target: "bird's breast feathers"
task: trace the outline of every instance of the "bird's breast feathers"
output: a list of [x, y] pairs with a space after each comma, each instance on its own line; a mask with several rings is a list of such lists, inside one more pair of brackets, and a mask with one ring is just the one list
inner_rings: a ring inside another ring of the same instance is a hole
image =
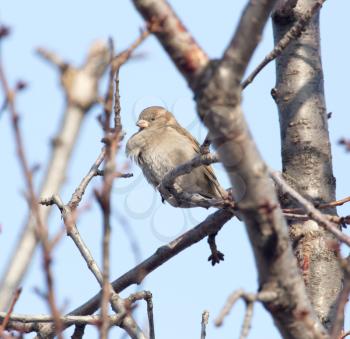
[[194, 149], [185, 136], [180, 134], [171, 127], [166, 127], [156, 131], [148, 130], [143, 130], [133, 135], [129, 140], [126, 147], [126, 154], [130, 157], [141, 167], [147, 179], [153, 183], [153, 185], [155, 180], [159, 183], [168, 172], [175, 167], [193, 158], [196, 154]]

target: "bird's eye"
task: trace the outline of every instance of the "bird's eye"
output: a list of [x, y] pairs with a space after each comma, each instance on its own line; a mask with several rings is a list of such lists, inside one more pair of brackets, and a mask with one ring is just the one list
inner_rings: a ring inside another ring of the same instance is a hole
[[155, 121], [155, 120], [154, 116], [152, 119], [151, 117], [151, 121]]

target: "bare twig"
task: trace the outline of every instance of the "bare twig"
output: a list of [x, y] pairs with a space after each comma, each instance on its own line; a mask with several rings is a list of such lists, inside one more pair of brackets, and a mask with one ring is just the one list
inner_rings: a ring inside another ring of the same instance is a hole
[[178, 166], [167, 173], [164, 177], [161, 184], [166, 189], [170, 187], [174, 184], [176, 178], [183, 175], [190, 173], [194, 168], [204, 165], [207, 166], [213, 163], [215, 163], [219, 161], [217, 154], [205, 153], [207, 154], [202, 154], [197, 156], [191, 160], [183, 164]]
[[205, 339], [206, 337], [206, 327], [208, 323], [209, 315], [209, 313], [206, 309], [205, 312], [204, 310], [202, 314], [201, 329], [201, 339]]
[[246, 88], [255, 78], [265, 66], [279, 56], [291, 42], [299, 37], [303, 30], [310, 21], [315, 13], [320, 9], [325, 0], [317, 0], [310, 10], [305, 12], [292, 27], [291, 29], [287, 31], [285, 35], [279, 41], [274, 48], [264, 59], [254, 70], [242, 83], [242, 89]]
[[[113, 63], [112, 68], [116, 75], [110, 79], [114, 80], [116, 85], [116, 91], [114, 97], [114, 109], [115, 115], [113, 132], [110, 127], [110, 112], [106, 110], [104, 127], [105, 131], [105, 155], [106, 161], [104, 169], [104, 183], [101, 192], [95, 192], [103, 212], [104, 237], [103, 235], [103, 269], [102, 274], [89, 250], [83, 241], [75, 225], [72, 215], [72, 210], [68, 205], [64, 206], [58, 197], [54, 196], [42, 203], [55, 203], [60, 208], [67, 230], [67, 234], [72, 238], [86, 262], [102, 288], [101, 313], [102, 323], [100, 329], [101, 338], [105, 339], [109, 330], [108, 311], [108, 301], [111, 302], [113, 310], [124, 316], [126, 320], [122, 322], [121, 326], [131, 335], [136, 338], [144, 338], [144, 335], [130, 316], [126, 314], [124, 303], [117, 293], [114, 292], [112, 287], [109, 282], [109, 244], [111, 227], [110, 226], [110, 195], [114, 178], [115, 166], [114, 160], [119, 144], [121, 134], [119, 97], [118, 86], [118, 72], [119, 68], [113, 69]], [[96, 162], [82, 182], [87, 184], [83, 187], [82, 193], [86, 186], [93, 176], [97, 174], [98, 168]], [[97, 164], [102, 162], [103, 156], [98, 157]], [[108, 90], [106, 101], [109, 101], [110, 91]]]
[[350, 139], [342, 138], [341, 138], [338, 143], [341, 145], [344, 145], [346, 151], [349, 152], [350, 150]]
[[157, 27], [151, 27], [153, 26], [149, 24], [148, 29], [142, 29], [140, 30], [140, 34], [136, 39], [128, 48], [117, 55], [112, 62], [117, 62], [119, 66], [118, 65], [119, 68], [132, 57], [132, 55], [137, 48], [144, 42], [144, 40], [148, 38], [151, 33], [157, 29]]
[[[323, 216], [333, 223], [341, 226], [346, 227], [346, 225], [350, 224], [350, 216], [339, 217], [335, 215], [333, 215], [323, 214]], [[312, 219], [314, 219], [307, 214], [287, 213], [285, 211], [283, 214], [286, 219], [291, 220], [297, 220], [304, 221]]]
[[[64, 205], [61, 199], [56, 195], [48, 199], [42, 200], [41, 203], [47, 205], [56, 204], [61, 211], [62, 215], [67, 231], [67, 235], [71, 237], [86, 262], [88, 267], [95, 277], [101, 287], [103, 286], [103, 275], [100, 270], [90, 251], [84, 242], [74, 222], [74, 217], [68, 205]], [[108, 283], [108, 288], [107, 293], [113, 309], [116, 312], [125, 320], [127, 317], [127, 322], [123, 321], [120, 326], [124, 328], [128, 333], [136, 338], [142, 339], [145, 338], [142, 332], [134, 322], [132, 318], [126, 314], [123, 301], [113, 290], [112, 286]]]
[[[118, 172], [113, 173], [114, 178], [128, 178], [133, 177], [133, 173], [123, 173], [116, 171]], [[104, 170], [98, 170], [96, 175], [100, 176], [104, 176]]]
[[[123, 314], [125, 318], [123, 323], [128, 333], [133, 335], [137, 338], [143, 338], [143, 334], [131, 317], [125, 314], [125, 308], [122, 300], [113, 290], [109, 282], [109, 248], [110, 226], [110, 194], [114, 178], [119, 176], [130, 177], [130, 174], [121, 174], [116, 175], [115, 168], [114, 159], [122, 133], [120, 121], [120, 111], [118, 81], [118, 73], [120, 66], [128, 60], [134, 50], [150, 33], [142, 31], [141, 35], [133, 45], [124, 52], [112, 59], [111, 64], [110, 79], [104, 103], [105, 113], [103, 124], [105, 132], [105, 136], [103, 140], [106, 145], [96, 161], [73, 195], [70, 202], [66, 205], [63, 204], [59, 197], [55, 195], [48, 199], [42, 201], [43, 205], [56, 204], [60, 209], [64, 219], [68, 235], [71, 236], [99, 283], [103, 288], [103, 294], [101, 312], [102, 321], [101, 332], [101, 337], [106, 339], [109, 326], [107, 319], [108, 301], [111, 301], [114, 310]], [[103, 273], [101, 273], [90, 252], [81, 238], [74, 222], [73, 212], [80, 202], [83, 195], [88, 184], [95, 175], [100, 175], [103, 174], [104, 182], [101, 192], [95, 192], [103, 211], [104, 226], [103, 249]], [[114, 129], [110, 127], [111, 108], [113, 100], [114, 93]], [[105, 166], [103, 172], [99, 171], [98, 167], [105, 158], [106, 160]], [[111, 54], [113, 54], [113, 44], [111, 41]], [[115, 95], [112, 88], [115, 87]]]
[[155, 337], [154, 325], [153, 312], [153, 308], [152, 293], [149, 291], [140, 291], [130, 295], [126, 300], [126, 302], [133, 303], [138, 300], [142, 299], [146, 301], [147, 305], [147, 312], [149, 324], [149, 329], [150, 333], [149, 335], [149, 339], [154, 339]]
[[337, 308], [337, 314], [335, 319], [334, 325], [331, 332], [331, 338], [337, 339], [340, 338], [345, 338], [348, 334], [339, 336], [342, 331], [344, 322], [344, 317], [345, 307], [348, 301], [349, 296], [350, 292], [350, 283], [349, 278], [347, 278], [344, 283], [343, 288], [339, 296]]
[[[314, 206], [318, 209], [325, 209], [327, 208], [341, 206], [345, 204], [346, 203], [350, 202], [350, 196], [339, 200], [328, 202], [330, 203], [325, 203], [316, 205]], [[301, 213], [305, 210], [298, 208], [286, 208], [282, 210], [286, 213]]]
[[[60, 188], [65, 180], [68, 163], [72, 153], [73, 148], [76, 143], [82, 123], [87, 112], [92, 105], [96, 101], [97, 93], [97, 84], [107, 66], [108, 60], [108, 50], [104, 44], [97, 42], [91, 46], [90, 51], [85, 63], [82, 67], [76, 68], [70, 65], [60, 73], [61, 77], [61, 82], [66, 93], [66, 97], [72, 99], [68, 102], [62, 119], [62, 123], [57, 135], [54, 139], [51, 157], [48, 164], [41, 190], [40, 196], [47, 196], [59, 192]], [[16, 250], [12, 253], [8, 263], [0, 284], [0, 307], [7, 308], [13, 292], [20, 283], [29, 265], [38, 241], [38, 238], [35, 232], [35, 217], [31, 214], [22, 232], [17, 244], [12, 247]], [[50, 209], [39, 206], [39, 211], [43, 223], [47, 222], [50, 211]], [[81, 81], [76, 80], [81, 78], [84, 78], [84, 91], [81, 90]], [[56, 63], [61, 64], [60, 58], [57, 57]], [[50, 51], [46, 55], [53, 55]], [[41, 48], [41, 52], [46, 53]]]
[[[192, 200], [193, 204], [197, 204], [204, 207], [216, 207], [221, 205], [216, 202], [211, 202], [206, 198], [203, 202], [194, 195], [184, 194], [184, 197], [173, 188], [176, 178], [189, 173], [195, 168], [204, 165], [208, 165], [221, 161], [216, 153], [204, 153], [183, 164], [176, 167], [167, 173], [164, 177], [162, 182], [159, 186], [159, 191], [164, 194], [173, 192], [179, 200], [183, 199], [188, 201]], [[305, 210], [302, 208], [285, 208], [283, 211], [285, 217], [289, 219], [307, 220], [312, 219], [309, 215], [301, 214]], [[345, 197], [345, 198], [327, 203], [317, 205], [315, 208], [320, 209], [327, 209], [325, 208], [340, 206], [346, 203], [350, 202], [350, 197]], [[339, 217], [331, 215], [325, 215], [329, 220], [331, 222], [338, 224], [348, 224], [350, 221], [349, 217]]]
[[59, 320], [59, 312], [56, 304], [54, 292], [52, 271], [50, 266], [51, 262], [50, 244], [49, 244], [47, 227], [42, 220], [37, 202], [38, 201], [35, 193], [32, 175], [25, 153], [23, 140], [19, 125], [19, 116], [16, 110], [15, 103], [15, 91], [11, 90], [8, 84], [3, 68], [2, 63], [0, 63], [0, 82], [2, 86], [4, 94], [8, 102], [8, 108], [11, 115], [11, 119], [19, 162], [25, 179], [28, 191], [28, 200], [30, 208], [36, 220], [37, 225], [36, 230], [38, 236], [41, 242], [43, 255], [43, 268], [46, 280], [47, 290], [47, 301], [55, 321], [55, 325], [57, 332], [58, 338], [62, 339], [61, 330], [62, 326]]
[[[39, 332], [40, 328], [39, 324], [50, 323], [54, 323], [55, 319], [49, 315], [43, 315], [9, 314], [9, 312], [0, 312], [0, 321], [3, 320], [2, 325], [4, 329], [15, 330], [26, 333], [35, 332]], [[75, 325], [75, 330], [72, 338], [81, 338], [84, 333], [85, 326], [88, 325], [100, 326], [102, 322], [102, 317], [99, 315], [88, 315], [80, 316], [68, 315], [66, 316], [60, 316], [60, 322], [66, 326]], [[147, 291], [142, 291], [131, 295], [125, 299], [125, 305], [129, 308], [131, 308], [132, 304], [138, 300], [144, 299], [147, 303], [148, 313], [150, 318], [150, 322], [153, 322], [152, 305], [151, 301], [152, 297], [151, 293]], [[118, 325], [119, 327], [125, 318], [125, 314], [119, 314], [115, 315], [108, 315], [107, 317], [109, 326]], [[154, 339], [154, 337], [150, 337], [150, 339]], [[6, 321], [6, 327], [4, 325]]]
[[[119, 64], [116, 59], [111, 62], [110, 81], [106, 96], [104, 123], [106, 151], [106, 159], [104, 167], [103, 186], [100, 192], [94, 191], [101, 208], [103, 217], [103, 237], [102, 244], [103, 252], [102, 256], [103, 260], [103, 264], [102, 277], [103, 275], [102, 288], [101, 311], [102, 323], [100, 329], [100, 339], [107, 339], [109, 329], [108, 318], [108, 305], [111, 295], [111, 291], [109, 279], [110, 253], [110, 239], [111, 229], [110, 218], [111, 204], [110, 199], [116, 165], [115, 164], [115, 157], [118, 150], [122, 131], [120, 115], [120, 107], [118, 81]], [[113, 83], [115, 84], [114, 101], [114, 125], [113, 132], [110, 126], [110, 116], [112, 108], [108, 109], [108, 103], [113, 103]], [[125, 313], [124, 306], [120, 303], [119, 310]], [[113, 43], [111, 40], [111, 47], [113, 55]]]
[[349, 299], [350, 289], [350, 262], [349, 258], [347, 259], [341, 259], [341, 263], [344, 273], [344, 281], [342, 290], [338, 298], [336, 310], [335, 320], [333, 324], [331, 331], [331, 339], [345, 338], [348, 334], [342, 334], [344, 323], [345, 311], [345, 307]]
[[252, 319], [254, 307], [254, 303], [252, 302], [246, 302], [246, 309], [244, 318], [241, 331], [240, 338], [241, 339], [246, 339], [248, 336], [251, 326]]
[[153, 306], [152, 295], [149, 291], [149, 293], [146, 297], [147, 308], [147, 312], [149, 324], [149, 339], [155, 339], [154, 319], [153, 314]]
[[152, 297], [146, 299], [147, 305], [148, 327], [149, 325], [149, 338], [151, 339], [155, 339], [154, 325], [153, 312], [153, 304]]
[[[102, 239], [103, 247], [103, 256], [102, 254], [103, 262], [103, 269], [102, 273], [103, 277], [102, 290], [101, 309], [101, 313], [102, 323], [100, 329], [100, 339], [107, 339], [108, 335], [109, 328], [108, 317], [108, 303], [111, 297], [111, 291], [109, 279], [110, 263], [110, 236], [111, 232], [110, 217], [110, 194], [112, 186], [111, 184], [108, 193], [109, 195], [104, 199], [108, 199], [108, 204], [103, 203], [104, 196], [100, 195], [98, 198], [102, 209], [103, 217], [103, 241]], [[107, 159], [106, 166], [110, 164], [111, 159]], [[117, 308], [118, 311], [125, 312], [119, 308]], [[103, 177], [108, 178], [108, 175]]]
[[342, 333], [342, 334], [339, 338], [339, 339], [343, 339], [349, 336], [350, 336], [350, 331], [349, 331]]
[[105, 131], [109, 128], [109, 124], [110, 116], [112, 112], [113, 105], [114, 85], [114, 81], [117, 70], [131, 58], [133, 54], [137, 47], [139, 47], [150, 34], [151, 28], [147, 30], [141, 30], [140, 34], [132, 44], [126, 49], [120, 53], [114, 56], [114, 44], [112, 40], [110, 40], [110, 49], [112, 57], [110, 62], [111, 66], [109, 74], [108, 89], [107, 89], [105, 97], [103, 101], [104, 113], [104, 117], [103, 126]]
[[[233, 213], [228, 210], [219, 210], [210, 215], [202, 222], [194, 228], [188, 231], [172, 241], [168, 244], [157, 249], [154, 254], [114, 281], [112, 285], [115, 291], [120, 292], [129, 286], [136, 284], [140, 284], [146, 276], [170, 259], [190, 246], [198, 242], [209, 235], [218, 232], [223, 226], [223, 225], [233, 217]], [[84, 304], [68, 314], [72, 315], [79, 315], [90, 314], [96, 311], [100, 305], [101, 291]], [[52, 328], [51, 326], [44, 328], [43, 326], [41, 332], [48, 337], [52, 332]]]
[[189, 173], [195, 168], [203, 165], [206, 166], [219, 161], [217, 154], [205, 153], [199, 155], [187, 162], [174, 168], [167, 173], [158, 187], [158, 189], [164, 199], [171, 197], [175, 199], [179, 207], [184, 206], [205, 207], [203, 208], [216, 207], [229, 207], [233, 208], [234, 204], [231, 200], [210, 199], [203, 197], [198, 194], [190, 194], [190, 193], [181, 191], [181, 190], [175, 182], [176, 178]]
[[99, 167], [103, 161], [106, 153], [105, 148], [103, 148], [97, 158], [93, 165], [91, 167], [89, 171], [83, 179], [77, 188], [74, 192], [68, 204], [69, 207], [73, 210], [75, 210], [78, 206], [81, 201], [87, 187], [93, 177], [99, 175]]
[[12, 301], [8, 311], [5, 313], [3, 319], [2, 317], [2, 322], [0, 326], [0, 338], [2, 337], [3, 333], [4, 330], [6, 329], [9, 322], [11, 318], [12, 313], [14, 309], [14, 307], [17, 301], [18, 300], [22, 290], [20, 289], [22, 288], [18, 288], [15, 293]]
[[[213, 143], [228, 174], [233, 186], [242, 179], [245, 184], [244, 188], [237, 190], [236, 194], [245, 194], [241, 206], [244, 210], [243, 216], [256, 258], [259, 274], [259, 283], [263, 285], [277, 282], [284, 289], [273, 305], [265, 304], [273, 315], [276, 323], [280, 330], [293, 338], [310, 337], [326, 337], [325, 331], [310, 304], [288, 238], [287, 226], [279, 207], [275, 190], [270, 180], [266, 166], [259, 153], [250, 133], [240, 105], [242, 77], [257, 45], [260, 40], [263, 28], [269, 17], [271, 10], [277, 1], [273, 0], [262, 1], [250, 0], [244, 10], [236, 31], [223, 57], [213, 68], [208, 67], [203, 80], [194, 92], [199, 113], [201, 118], [213, 136]], [[145, 1], [139, 0], [137, 8], [147, 19], [147, 13], [151, 18], [152, 8], [163, 1]], [[293, 309], [289, 308], [282, 314], [278, 311], [285, 305], [291, 303], [299, 306], [304, 312], [302, 317], [297, 317]], [[165, 34], [159, 39], [175, 63], [174, 53], [167, 48], [171, 40], [171, 36]], [[244, 156], [232, 172], [232, 158], [239, 158], [243, 152]], [[284, 279], [287, 273], [290, 279]], [[263, 205], [270, 208], [261, 209]], [[314, 326], [309, 326], [311, 321]]]
[[[277, 298], [277, 291], [262, 291], [258, 293], [248, 293], [241, 289], [240, 289], [233, 292], [228, 298], [224, 306], [215, 321], [215, 326], [220, 326], [223, 324], [224, 318], [228, 315], [235, 304], [239, 299], [243, 299], [246, 303], [247, 309], [249, 304], [253, 304], [257, 301], [264, 302], [270, 302]], [[248, 322], [250, 327], [250, 322], [252, 310], [253, 309], [249, 309], [248, 315], [246, 314], [244, 324]], [[243, 332], [246, 333], [246, 325], [244, 325], [242, 329], [241, 337], [242, 339]]]
[[[72, 316], [68, 315], [66, 316], [60, 316], [60, 320], [63, 324], [70, 325], [74, 324], [75, 325], [99, 325], [102, 319], [100, 315]], [[26, 324], [27, 323], [52, 323], [55, 321], [53, 317], [49, 315], [32, 315], [16, 314], [12, 314], [9, 318], [9, 322], [18, 322]], [[111, 325], [120, 323], [124, 317], [120, 315], [109, 315], [108, 318], [109, 322]], [[0, 319], [5, 319], [6, 315], [5, 312], [0, 312]]]
[[[108, 303], [111, 291], [109, 280], [109, 248], [111, 228], [110, 220], [111, 206], [110, 198], [113, 182], [116, 177], [115, 172], [116, 167], [115, 162], [116, 154], [119, 148], [119, 143], [123, 136], [120, 114], [121, 110], [120, 104], [119, 87], [119, 69], [131, 56], [133, 52], [149, 35], [149, 31], [142, 31], [137, 40], [125, 51], [117, 55], [111, 62], [109, 82], [105, 98], [104, 127], [105, 134], [104, 139], [106, 150], [106, 159], [103, 174], [103, 186], [100, 192], [96, 190], [95, 194], [102, 210], [103, 218], [103, 279], [102, 290], [101, 309], [102, 323], [100, 329], [101, 339], [106, 339], [109, 328], [107, 319], [108, 309]], [[110, 119], [113, 105], [114, 115], [114, 125], [112, 129], [110, 123]], [[125, 312], [124, 304], [118, 301], [118, 307], [121, 312]], [[110, 41], [111, 54], [114, 54], [113, 40]], [[114, 298], [117, 298], [117, 294], [113, 292], [115, 294]]]
[[52, 65], [58, 67], [60, 72], [62, 72], [66, 70], [69, 66], [62, 58], [52, 51], [50, 51], [44, 48], [39, 48], [41, 47], [37, 48], [37, 53], [44, 59]]
[[345, 243], [350, 247], [350, 237], [345, 234], [323, 214], [316, 208], [315, 208], [313, 204], [303, 197], [289, 185], [286, 181], [282, 179], [280, 173], [270, 170], [270, 174], [272, 178], [281, 189], [286, 192], [294, 199], [301, 204], [311, 219], [316, 221], [334, 235], [335, 235], [337, 239]]

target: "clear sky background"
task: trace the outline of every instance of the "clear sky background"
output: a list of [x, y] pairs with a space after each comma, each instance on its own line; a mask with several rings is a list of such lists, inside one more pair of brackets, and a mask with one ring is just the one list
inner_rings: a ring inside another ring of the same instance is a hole
[[[7, 75], [12, 85], [18, 78], [27, 81], [30, 87], [20, 95], [17, 102], [28, 157], [31, 164], [41, 164], [42, 168], [36, 177], [36, 182], [39, 187], [50, 150], [50, 140], [56, 133], [65, 104], [56, 71], [34, 53], [35, 47], [42, 46], [55, 51], [64, 58], [77, 65], [82, 62], [91, 43], [97, 39], [106, 39], [112, 35], [119, 51], [128, 46], [138, 35], [143, 22], [130, 0], [112, 1], [69, 1], [51, 2], [40, 0], [31, 1], [3, 0], [0, 7], [0, 22], [12, 27], [11, 35], [1, 45], [1, 54]], [[213, 267], [206, 261], [210, 251], [205, 240], [183, 252], [148, 276], [141, 288], [152, 290], [154, 298], [155, 326], [157, 338], [199, 338], [201, 314], [204, 309], [210, 310], [207, 338], [237, 338], [242, 324], [244, 307], [239, 301], [221, 328], [215, 328], [212, 323], [230, 293], [239, 287], [254, 292], [257, 288], [257, 275], [251, 249], [243, 224], [232, 219], [223, 229], [217, 239], [219, 249], [225, 253], [225, 261]], [[115, 279], [143, 259], [154, 253], [157, 248], [197, 224], [213, 211], [201, 209], [181, 210], [161, 203], [159, 195], [148, 185], [136, 166], [130, 165], [135, 177], [116, 182], [113, 191], [113, 227], [111, 253], [111, 277]], [[205, 137], [205, 130], [197, 118], [191, 92], [155, 38], [151, 37], [138, 50], [145, 58], [132, 61], [122, 68], [120, 79], [122, 121], [128, 138], [136, 131], [135, 120], [140, 111], [150, 105], [162, 105], [173, 111], [179, 121], [200, 141]], [[334, 113], [329, 122], [338, 199], [349, 195], [350, 187], [348, 176], [350, 157], [336, 142], [343, 136], [350, 136], [349, 125], [350, 121], [347, 102], [349, 73], [348, 62], [349, 57], [348, 32], [344, 28], [350, 9], [350, 1], [329, 1], [323, 6], [321, 18], [322, 55], [324, 69], [327, 110]], [[8, 113], [0, 115], [0, 152], [2, 161], [0, 181], [1, 194], [0, 199], [0, 272], [2, 272], [26, 218], [27, 207], [22, 196], [24, 184], [17, 161]], [[219, 0], [197, 2], [171, 1], [172, 5], [199, 43], [212, 58], [219, 58], [231, 37], [246, 0], [227, 1]], [[265, 160], [272, 168], [281, 169], [278, 117], [276, 107], [269, 93], [275, 82], [273, 62], [261, 72], [253, 84], [244, 91], [243, 108], [254, 137]], [[70, 239], [65, 236], [54, 251], [53, 268], [59, 307], [65, 312], [80, 305], [99, 290], [98, 285]], [[101, 147], [101, 130], [96, 119], [102, 108], [95, 106], [87, 117], [70, 165], [62, 197], [66, 201], [96, 158]], [[47, 305], [34, 291], [34, 287], [45, 288], [41, 265], [41, 252], [37, 251], [23, 285], [23, 292], [15, 309], [16, 313], [48, 313]], [[101, 214], [94, 201], [92, 208], [79, 219], [78, 227], [96, 259], [101, 262]], [[270, 316], [261, 306], [256, 305], [250, 338], [255, 339], [280, 338]], [[270, 22], [266, 27], [262, 41], [250, 65], [250, 70], [274, 47]], [[140, 247], [141, 255], [136, 260], [121, 224], [130, 229]], [[63, 223], [55, 210], [50, 219], [50, 231], [53, 235]], [[146, 324], [145, 304], [139, 303], [137, 317], [141, 326]], [[228, 187], [229, 183], [224, 171], [216, 164], [216, 172], [223, 186]], [[83, 201], [92, 200], [92, 188], [101, 186], [100, 179], [94, 179]], [[94, 338], [98, 336], [96, 329], [89, 326], [85, 338]], [[350, 208], [345, 206], [338, 209], [340, 215], [350, 214]], [[127, 163], [124, 154], [119, 154], [118, 163], [121, 167]], [[134, 286], [121, 293], [124, 297], [136, 290]], [[122, 332], [114, 328], [112, 337], [119, 337]], [[106, 84], [105, 80], [101, 85], [101, 93], [105, 92]], [[350, 329], [348, 317], [345, 328]], [[4, 96], [0, 92], [0, 103]]]

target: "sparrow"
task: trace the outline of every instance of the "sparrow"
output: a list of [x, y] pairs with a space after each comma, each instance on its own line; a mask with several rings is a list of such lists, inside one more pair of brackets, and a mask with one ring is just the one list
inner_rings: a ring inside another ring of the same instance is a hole
[[[200, 146], [196, 139], [184, 128], [179, 124], [171, 112], [160, 106], [152, 106], [143, 110], [140, 114], [136, 124], [139, 128], [138, 132], [131, 136], [126, 145], [126, 154], [138, 164], [147, 180], [152, 186], [159, 190], [159, 185], [162, 181], [164, 177], [169, 171], [182, 164], [191, 160], [195, 157], [200, 154]], [[202, 198], [222, 200], [227, 199], [228, 194], [220, 185], [211, 166], [203, 165], [194, 169], [190, 173], [177, 177], [175, 182], [180, 191], [186, 192], [192, 194], [199, 194]], [[178, 201], [171, 195], [161, 198], [175, 207], [179, 207]], [[181, 207], [189, 208], [194, 206], [190, 203], [182, 202]]]

